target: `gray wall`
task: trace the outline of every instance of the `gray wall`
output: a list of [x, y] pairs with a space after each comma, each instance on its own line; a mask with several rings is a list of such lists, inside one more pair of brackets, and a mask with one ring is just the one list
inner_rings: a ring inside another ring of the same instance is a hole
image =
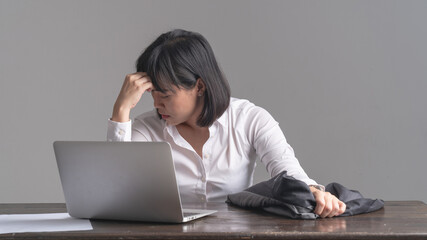
[[[0, 129], [0, 202], [64, 202], [52, 147], [53, 140], [106, 140], [106, 124], [125, 75], [134, 71], [134, 62], [142, 50], [161, 33], [177, 27], [200, 32], [209, 40], [232, 87], [233, 96], [248, 99], [270, 111], [280, 124], [302, 165], [309, 175], [321, 183], [335, 181], [359, 190], [368, 197], [395, 200], [417, 199], [427, 201], [424, 172], [427, 167], [427, 95], [427, 1], [246, 1], [242, 0], [232, 1], [34, 1], [0, 0]], [[145, 96], [132, 115], [152, 109], [151, 96]], [[258, 165], [257, 182], [266, 178], [265, 167]]]

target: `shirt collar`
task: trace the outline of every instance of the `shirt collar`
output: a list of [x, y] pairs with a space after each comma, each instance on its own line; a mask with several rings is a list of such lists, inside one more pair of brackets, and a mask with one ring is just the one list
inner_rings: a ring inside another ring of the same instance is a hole
[[[216, 125], [216, 124], [222, 127], [223, 129], [227, 127], [227, 120], [228, 112], [227, 110], [217, 119], [216, 119], [212, 125]], [[175, 136], [173, 135], [177, 134], [177, 130], [175, 126], [169, 124], [164, 120], [162, 119], [164, 126], [163, 131], [164, 133], [168, 132], [170, 136]], [[209, 127], [212, 128], [212, 127], [213, 126]]]
[[223, 128], [227, 127], [227, 121], [228, 115], [228, 111], [226, 110], [214, 123], [214, 125], [217, 121]]

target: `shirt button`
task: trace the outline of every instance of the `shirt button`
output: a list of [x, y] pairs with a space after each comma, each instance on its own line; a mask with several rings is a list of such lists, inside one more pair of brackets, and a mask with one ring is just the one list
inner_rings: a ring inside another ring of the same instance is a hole
[[201, 196], [200, 198], [202, 201], [206, 201], [206, 197], [205, 196]]
[[206, 180], [206, 177], [202, 177], [201, 181], [202, 179], [202, 183], [203, 181], [205, 184]]
[[206, 159], [210, 158], [209, 157], [209, 154], [205, 154], [204, 157]]
[[125, 131], [122, 129], [120, 129], [118, 133], [120, 135], [124, 135]]

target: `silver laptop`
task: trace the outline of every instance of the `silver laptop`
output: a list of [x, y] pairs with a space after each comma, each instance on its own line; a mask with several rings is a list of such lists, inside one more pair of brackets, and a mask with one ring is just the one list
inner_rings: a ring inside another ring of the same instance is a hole
[[53, 145], [65, 198], [68, 212], [71, 216], [78, 218], [160, 222], [169, 222], [176, 223], [185, 222], [211, 214], [217, 211], [197, 209], [182, 209], [180, 197], [170, 145], [165, 142], [110, 142], [76, 141], [55, 141]]

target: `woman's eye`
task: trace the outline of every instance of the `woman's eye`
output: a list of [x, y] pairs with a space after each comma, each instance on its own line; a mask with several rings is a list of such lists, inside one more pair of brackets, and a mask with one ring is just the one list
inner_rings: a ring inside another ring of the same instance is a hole
[[165, 99], [169, 97], [171, 95], [166, 95], [164, 96], [160, 97], [164, 99]]

